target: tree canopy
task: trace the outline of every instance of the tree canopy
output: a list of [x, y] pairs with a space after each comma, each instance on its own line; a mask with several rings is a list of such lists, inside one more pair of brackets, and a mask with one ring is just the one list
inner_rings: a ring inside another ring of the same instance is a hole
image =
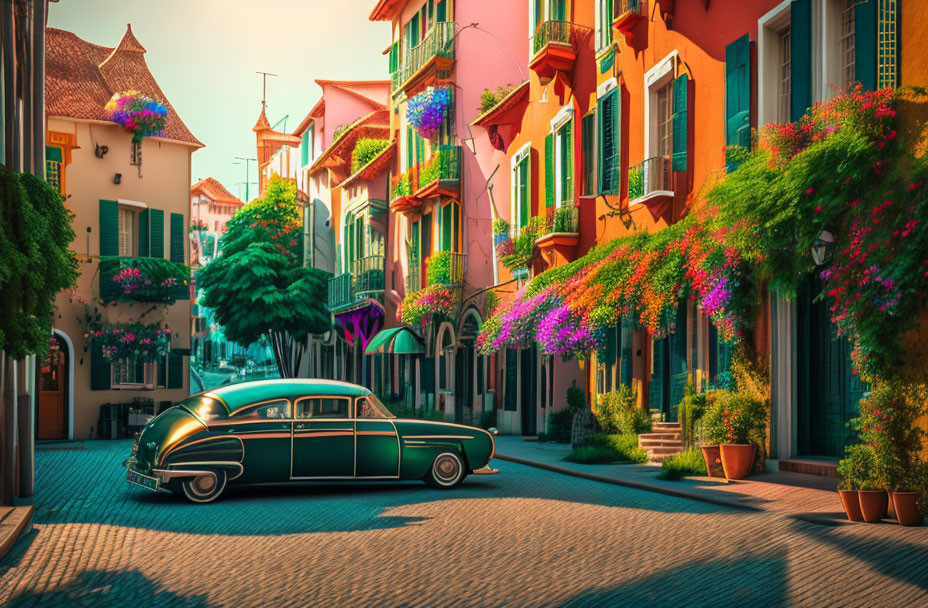
[[41, 178], [31, 174], [16, 174], [0, 165], [0, 347], [16, 359], [32, 354], [43, 354], [48, 350], [56, 293], [75, 285], [78, 274], [76, 258], [70, 246], [75, 237], [71, 222], [73, 215], [64, 205], [63, 197]]
[[302, 209], [296, 198], [295, 184], [277, 178], [268, 184], [264, 197], [242, 207], [228, 223], [228, 229], [220, 239], [221, 255], [207, 264], [197, 275], [196, 280], [203, 293], [201, 304], [214, 310], [216, 319], [229, 339], [243, 346], [256, 342], [263, 334], [270, 340], [281, 377], [293, 377], [299, 369], [306, 338], [310, 334], [323, 333], [332, 328], [326, 305], [328, 272], [303, 266]]

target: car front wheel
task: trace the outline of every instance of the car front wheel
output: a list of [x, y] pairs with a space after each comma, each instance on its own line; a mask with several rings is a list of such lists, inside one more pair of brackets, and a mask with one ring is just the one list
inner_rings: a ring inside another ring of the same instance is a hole
[[446, 489], [452, 488], [458, 485], [462, 482], [465, 475], [465, 469], [464, 464], [461, 458], [457, 453], [451, 452], [445, 452], [438, 455], [434, 461], [426, 477], [426, 482], [435, 487]]
[[225, 471], [221, 470], [213, 470], [214, 476], [205, 475], [187, 478], [181, 483], [181, 490], [185, 498], [191, 502], [200, 503], [208, 503], [214, 501], [221, 495], [225, 488], [227, 480], [227, 475]]

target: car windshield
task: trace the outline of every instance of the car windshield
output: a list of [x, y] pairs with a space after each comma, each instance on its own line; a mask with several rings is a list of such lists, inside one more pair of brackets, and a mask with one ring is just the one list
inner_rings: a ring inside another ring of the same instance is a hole
[[226, 415], [226, 410], [224, 405], [219, 401], [215, 399], [203, 396], [197, 396], [186, 399], [178, 404], [178, 405], [189, 411], [202, 422], [207, 422]]

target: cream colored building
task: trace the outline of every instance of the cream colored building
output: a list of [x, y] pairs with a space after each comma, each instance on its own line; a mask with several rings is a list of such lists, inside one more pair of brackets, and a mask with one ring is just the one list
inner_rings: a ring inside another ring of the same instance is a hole
[[[188, 360], [191, 332], [191, 307], [189, 281], [190, 246], [187, 236], [190, 219], [191, 154], [202, 146], [173, 109], [145, 64], [145, 51], [128, 28], [116, 49], [85, 42], [70, 32], [49, 28], [46, 37], [47, 169], [49, 180], [59, 185], [72, 212], [80, 274], [76, 290], [57, 296], [52, 355], [39, 365], [39, 393], [36, 430], [38, 439], [77, 439], [106, 436], [127, 423], [128, 405], [105, 409], [101, 431], [101, 404], [131, 404], [138, 399], [153, 401], [154, 411], [167, 402], [176, 402], [189, 394]], [[138, 324], [165, 323], [172, 333], [170, 354], [152, 363], [126, 360], [110, 364], [86, 336], [85, 310], [112, 328]], [[145, 137], [139, 145], [132, 143], [132, 135], [108, 119], [103, 107], [112, 95], [132, 89], [162, 102], [168, 109], [167, 126], [160, 137]], [[171, 293], [169, 304], [141, 300], [118, 289], [111, 276], [121, 268], [155, 263], [187, 274]], [[162, 258], [176, 264], [154, 262], [147, 258]], [[136, 402], [133, 407], [144, 409], [146, 403]]]

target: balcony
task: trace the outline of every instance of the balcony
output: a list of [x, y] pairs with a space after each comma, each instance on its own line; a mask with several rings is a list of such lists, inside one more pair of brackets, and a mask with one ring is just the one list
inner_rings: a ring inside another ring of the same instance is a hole
[[422, 282], [421, 267], [418, 262], [410, 262], [408, 269], [408, 273], [406, 279], [406, 294], [408, 294], [420, 290], [422, 287]]
[[[576, 259], [579, 240], [579, 211], [573, 199], [563, 201], [557, 209], [549, 211], [546, 216], [546, 233], [538, 238], [535, 243], [547, 268], [553, 268], [562, 266]], [[536, 268], [539, 272], [544, 269]]]
[[99, 294], [104, 303], [117, 301], [132, 302], [145, 302], [171, 304], [178, 300], [190, 300], [190, 268], [184, 264], [157, 257], [131, 257], [101, 256], [99, 266]]
[[674, 175], [672, 169], [672, 160], [670, 156], [651, 157], [639, 164], [629, 168], [628, 173], [628, 196], [631, 204], [660, 200], [674, 197]]
[[372, 298], [376, 298], [383, 293], [385, 284], [384, 277], [384, 257], [380, 255], [371, 255], [352, 261], [352, 272], [343, 273], [330, 279], [328, 283], [327, 306], [331, 312], [340, 311]]
[[613, 0], [613, 26], [614, 30], [625, 37], [627, 44], [631, 46], [633, 43], [634, 35], [632, 31], [639, 21], [647, 17], [647, 13], [645, 0]]
[[455, 286], [461, 285], [463, 281], [464, 267], [464, 253], [441, 251], [433, 254], [426, 261], [426, 281], [428, 285]]
[[576, 25], [568, 21], [551, 20], [540, 23], [533, 39], [533, 55], [529, 67], [542, 78], [552, 78], [557, 71], [569, 72], [573, 70], [577, 55], [575, 41], [578, 29]]
[[408, 95], [413, 94], [427, 82], [439, 77], [447, 77], [454, 63], [454, 41], [456, 24], [452, 22], [438, 22], [432, 26], [422, 41], [416, 46], [410, 49], [404, 49], [404, 57], [402, 63], [391, 76], [392, 90], [396, 92], [402, 90]]
[[441, 195], [455, 197], [459, 195], [461, 151], [459, 146], [441, 146], [425, 164], [414, 166], [394, 179], [391, 188], [391, 201], [403, 197], [411, 198], [419, 201]]

